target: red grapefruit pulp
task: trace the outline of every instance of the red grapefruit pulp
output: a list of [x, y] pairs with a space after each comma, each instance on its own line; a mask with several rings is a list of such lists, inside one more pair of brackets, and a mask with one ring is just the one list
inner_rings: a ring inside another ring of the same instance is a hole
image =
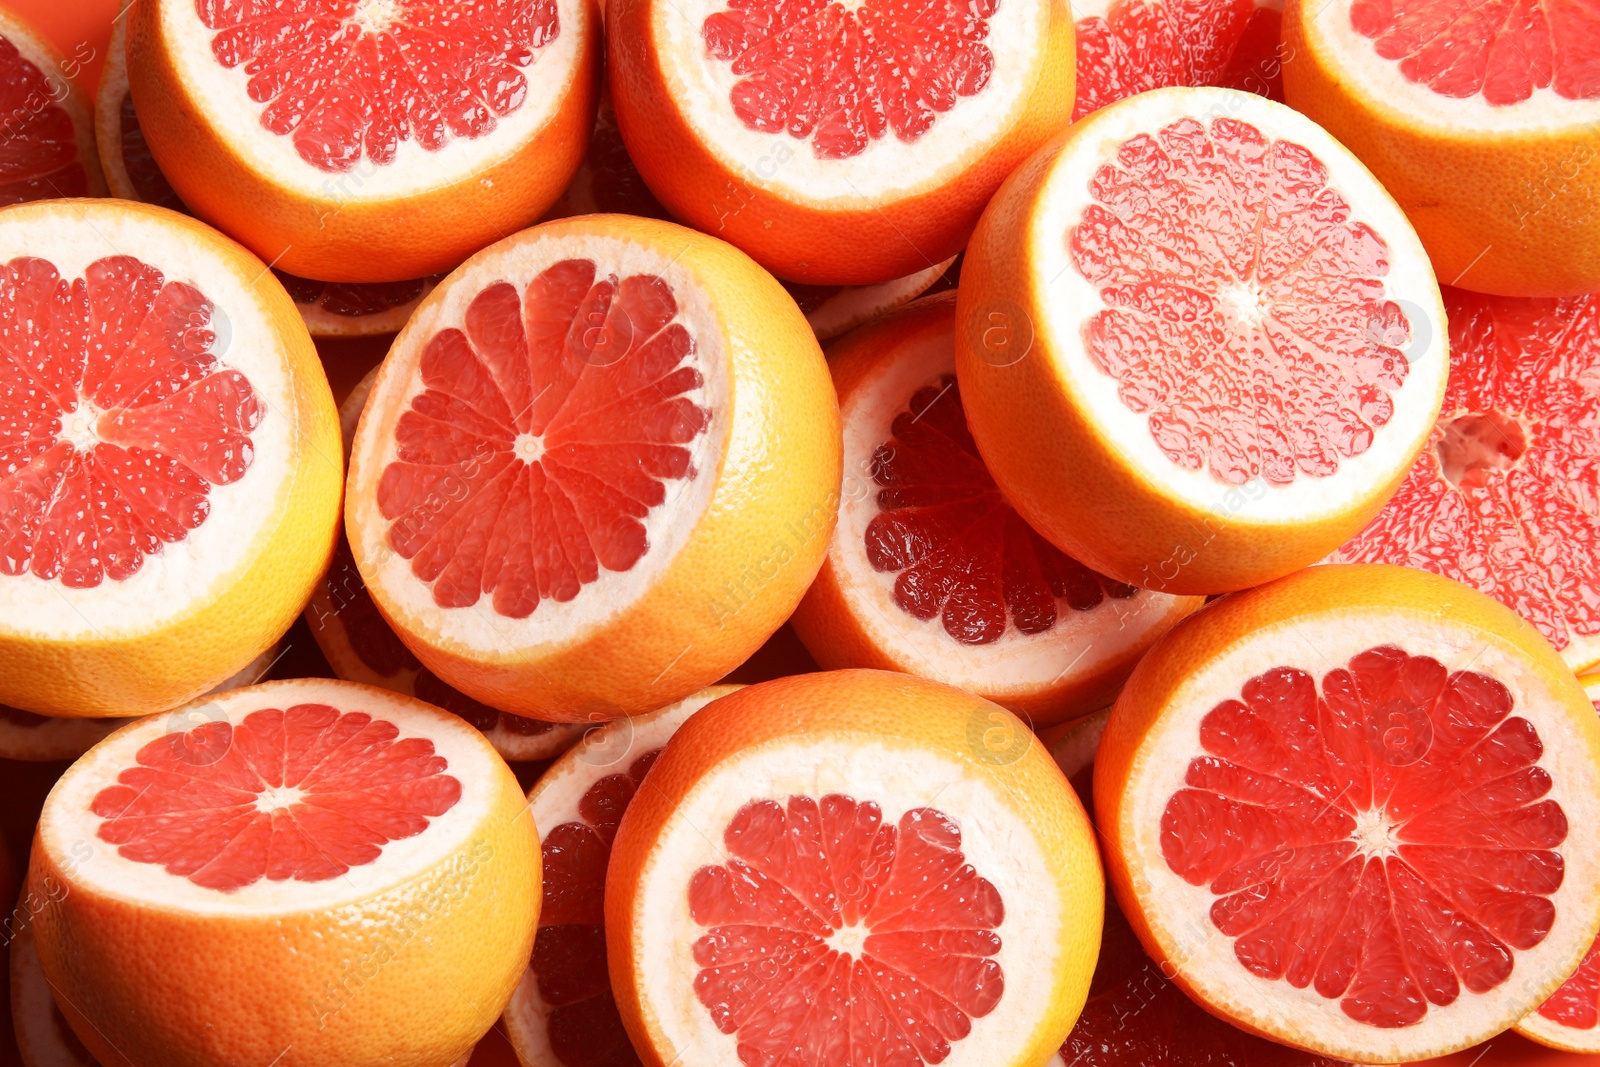
[[161, 271], [130, 256], [113, 256], [90, 263], [81, 279], [65, 280], [46, 259], [18, 258], [0, 268], [0, 318], [33, 351], [10, 356], [0, 370], [0, 575], [32, 575], [80, 589], [129, 578], [164, 545], [179, 542], [208, 519], [210, 488], [244, 479], [255, 455], [250, 436], [263, 416], [249, 381], [211, 353], [216, 340], [212, 302], [194, 285], [165, 279]]
[[[0, 205], [44, 199], [104, 194], [98, 174], [90, 175], [97, 162], [83, 157], [80, 133], [73, 116], [62, 102], [70, 90], [54, 68], [47, 77], [36, 61], [43, 42], [28, 42], [10, 18], [0, 21], [0, 30], [10, 35], [0, 37]], [[18, 49], [19, 40], [35, 55], [31, 58]]]
[[1446, 396], [1434, 433], [1405, 482], [1378, 517], [1332, 557], [1338, 561], [1399, 563], [1443, 574], [1492, 595], [1531, 623], [1580, 671], [1600, 661], [1600, 435], [1600, 300], [1588, 297], [1562, 301], [1492, 297], [1447, 288], [1451, 366]]

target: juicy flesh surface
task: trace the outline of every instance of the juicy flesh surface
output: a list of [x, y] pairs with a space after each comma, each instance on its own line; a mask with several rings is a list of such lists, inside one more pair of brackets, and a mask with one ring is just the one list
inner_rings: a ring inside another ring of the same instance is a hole
[[601, 276], [592, 260], [570, 259], [547, 268], [520, 293], [507, 282], [493, 284], [473, 298], [462, 329], [443, 329], [428, 341], [419, 365], [424, 387], [396, 423], [397, 458], [381, 475], [377, 495], [393, 547], [442, 608], [468, 607], [489, 593], [495, 612], [512, 618], [527, 618], [545, 598], [569, 602], [605, 571], [627, 571], [650, 550], [644, 519], [667, 500], [666, 482], [695, 478], [689, 444], [708, 427], [711, 413], [683, 395], [702, 386], [694, 339], [681, 321], [671, 288], [656, 275]]
[[1600, 943], [1592, 945], [1575, 972], [1537, 1011], [1541, 1017], [1570, 1028], [1588, 1030], [1600, 1025]]
[[263, 415], [249, 381], [213, 355], [212, 302], [201, 292], [130, 256], [111, 256], [89, 264], [83, 277], [68, 281], [44, 258], [18, 258], [0, 268], [0, 575], [30, 574], [79, 589], [135, 575], [148, 556], [184, 539], [209, 518], [211, 488], [245, 478], [254, 456], [250, 435]]
[[320, 882], [378, 860], [386, 843], [419, 835], [461, 799], [461, 786], [428, 738], [404, 737], [393, 722], [361, 712], [343, 712], [322, 703], [253, 711], [235, 726], [227, 721], [210, 722], [151, 741], [138, 751], [135, 763], [95, 796], [90, 809], [103, 820], [97, 834], [127, 860], [162, 865], [167, 872], [206, 888], [231, 892], [262, 880]]
[[1214, 86], [1239, 89], [1281, 101], [1280, 12], [1243, 0], [1114, 0], [1104, 17], [1094, 15], [1077, 21], [1077, 87], [1073, 121], [1107, 105], [1149, 89], [1183, 86]]
[[1493, 677], [1473, 671], [1448, 672], [1437, 660], [1381, 645], [1359, 654], [1320, 681], [1298, 668], [1278, 667], [1246, 681], [1239, 699], [1222, 702], [1202, 719], [1199, 738], [1205, 753], [1189, 762], [1185, 786], [1169, 799], [1161, 823], [1162, 854], [1172, 871], [1215, 895], [1209, 921], [1232, 941], [1237, 962], [1251, 974], [1336, 999], [1346, 1016], [1375, 1028], [1416, 1025], [1433, 1007], [1453, 1004], [1463, 991], [1485, 994], [1510, 978], [1517, 954], [1544, 941], [1556, 914], [1551, 897], [1562, 885], [1567, 819], [1559, 803], [1545, 798], [1553, 786], [1536, 729], [1527, 719], [1514, 715], [1511, 692]]
[[1347, 1067], [1344, 1063], [1271, 1042], [1238, 1029], [1199, 1007], [1146, 955], [1124, 916], [1108, 901], [1098, 961], [1085, 1007], [1059, 1053], [1065, 1067]]
[[1440, 422], [1409, 475], [1383, 511], [1336, 555], [1341, 561], [1396, 563], [1440, 573], [1492, 595], [1539, 629], [1560, 650], [1575, 637], [1600, 634], [1600, 416], [1600, 299], [1590, 297], [1562, 300], [1499, 298], [1446, 289], [1451, 366]]
[[13, 42], [0, 36], [0, 206], [44, 199], [88, 196], [88, 177], [79, 155], [78, 135], [69, 113], [53, 102], [59, 93], [34, 63], [23, 57]]
[[694, 943], [695, 994], [721, 1033], [735, 1035], [740, 1062], [778, 1067], [910, 1067], [943, 1062], [971, 1029], [971, 1020], [990, 1014], [1003, 996], [1004, 976], [997, 960], [1005, 911], [999, 891], [964, 859], [957, 821], [933, 808], [914, 809], [887, 825], [877, 804], [835, 794], [821, 797], [791, 796], [787, 803], [754, 799], [739, 810], [723, 833], [728, 862], [698, 869], [689, 886], [690, 915], [707, 932]]
[[1147, 415], [1149, 430], [1163, 453], [1182, 469], [1207, 470], [1223, 483], [1242, 484], [1258, 477], [1275, 486], [1336, 473], [1342, 460], [1365, 453], [1393, 413], [1392, 395], [1406, 380], [1411, 326], [1398, 305], [1383, 295], [1390, 254], [1383, 238], [1358, 218], [1317, 157], [1298, 143], [1269, 139], [1249, 123], [1219, 117], [1208, 125], [1186, 117], [1155, 132], [1128, 139], [1090, 181], [1091, 202], [1066, 236], [1072, 261], [1106, 304], [1084, 324], [1084, 345], [1096, 368], [1117, 380], [1120, 399], [1130, 411]]
[[1350, 8], [1351, 26], [1371, 41], [1379, 57], [1397, 63], [1403, 77], [1450, 99], [1481, 96], [1490, 106], [1505, 106], [1528, 100], [1536, 91], [1548, 89], [1569, 100], [1600, 99], [1600, 10], [1586, 0], [1354, 0]]
[[738, 80], [729, 94], [734, 115], [749, 129], [809, 141], [818, 159], [843, 159], [857, 156], [891, 131], [901, 142], [915, 142], [963, 98], [980, 95], [990, 83], [995, 59], [985, 40], [1000, 0], [868, 0], [848, 5], [827, 0], [729, 0], [727, 8], [706, 18], [701, 32], [711, 59], [729, 63]]
[[195, 0], [199, 18], [214, 34], [210, 46], [217, 63], [247, 75], [249, 99], [264, 106], [260, 124], [273, 134], [290, 137], [301, 160], [325, 172], [345, 172], [364, 161], [377, 166], [392, 164], [403, 140], [436, 153], [456, 138], [480, 138], [524, 104], [530, 91], [525, 70], [560, 31], [557, 0], [482, 0], [468, 5], [451, 0], [283, 0], [269, 4], [238, 0]]
[[1052, 546], [1030, 528], [1001, 496], [970, 437], [955, 378], [946, 374], [938, 383], [919, 389], [892, 422], [892, 437], [875, 450], [871, 467], [880, 511], [868, 524], [864, 535], [867, 558], [877, 572], [895, 572], [894, 603], [919, 620], [940, 618], [946, 633], [962, 644], [979, 645], [996, 641], [1010, 629], [1029, 636], [1049, 632], [1057, 621], [1061, 603], [1073, 611], [1090, 611], [1112, 599], [1127, 600], [1138, 590], [1093, 572]]
[[554, 1058], [567, 1067], [639, 1067], [639, 1060], [626, 1033], [612, 995], [607, 966], [603, 912], [606, 869], [617, 827], [626, 809], [660, 750], [655, 748], [639, 756], [626, 769], [597, 779], [585, 792], [579, 803], [579, 819], [558, 824], [543, 837], [543, 904], [531, 962], [542, 1000], [550, 1009], [545, 1023]]

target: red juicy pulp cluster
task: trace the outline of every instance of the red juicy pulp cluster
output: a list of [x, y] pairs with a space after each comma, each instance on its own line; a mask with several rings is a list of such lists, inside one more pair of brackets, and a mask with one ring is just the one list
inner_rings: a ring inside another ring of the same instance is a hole
[[362, 0], [290, 0], [264, 5], [228, 0], [194, 0], [202, 23], [215, 32], [211, 50], [220, 64], [247, 73], [250, 99], [267, 106], [260, 117], [263, 128], [291, 138], [300, 157], [315, 168], [336, 173], [352, 169], [364, 158], [377, 165], [392, 164], [402, 141], [413, 140], [424, 149], [437, 152], [454, 138], [481, 138], [526, 101], [528, 87], [524, 70], [560, 32], [557, 0], [486, 0], [468, 5], [432, 0], [393, 0], [398, 12], [391, 23], [364, 25]]
[[1568, 1027], [1588, 1030], [1600, 1025], [1600, 942], [1591, 947], [1576, 971], [1538, 1010], [1538, 1015]]
[[702, 386], [694, 339], [678, 318], [678, 305], [668, 285], [657, 276], [599, 277], [593, 260], [569, 259], [548, 267], [520, 294], [508, 282], [491, 285], [476, 296], [465, 315], [465, 329], [444, 329], [428, 342], [419, 368], [425, 387], [396, 424], [397, 459], [384, 470], [376, 493], [381, 513], [390, 521], [389, 542], [443, 607], [469, 607], [487, 592], [500, 615], [524, 619], [546, 598], [569, 602], [604, 569], [628, 571], [649, 549], [644, 519], [666, 500], [665, 482], [694, 478], [689, 444], [709, 426], [711, 414], [684, 395]]
[[1411, 473], [1377, 518], [1337, 553], [1339, 561], [1401, 564], [1442, 574], [1492, 595], [1538, 628], [1560, 650], [1575, 636], [1600, 635], [1600, 438], [1593, 430], [1600, 408], [1600, 301], [1593, 297], [1559, 300], [1497, 298], [1447, 288], [1444, 293], [1450, 328], [1451, 371], [1439, 423]]
[[167, 872], [206, 888], [231, 892], [262, 880], [321, 882], [377, 860], [387, 842], [416, 836], [460, 801], [461, 785], [427, 738], [402, 737], [395, 723], [360, 712], [342, 712], [325, 704], [306, 704], [252, 712], [237, 724], [211, 722], [153, 740], [139, 750], [136, 763], [95, 796], [90, 809], [104, 820], [97, 833], [127, 860], [162, 865]]
[[82, 278], [67, 281], [46, 260], [22, 257], [0, 267], [0, 322], [6, 326], [0, 345], [0, 574], [35, 576], [80, 589], [129, 578], [163, 545], [182, 541], [209, 518], [211, 488], [243, 479], [254, 457], [250, 435], [263, 413], [245, 376], [220, 364], [214, 353], [213, 304], [189, 284], [166, 281], [160, 270], [124, 255], [91, 262]]
[[64, 109], [53, 102], [59, 94], [36, 66], [22, 55], [11, 41], [0, 36], [0, 116], [5, 116], [0, 122], [0, 206], [42, 199], [88, 195], [88, 177], [79, 155], [78, 141], [71, 118]]
[[543, 902], [531, 965], [543, 1001], [551, 1008], [547, 1023], [551, 1049], [557, 1060], [567, 1067], [638, 1067], [640, 1062], [626, 1034], [611, 991], [607, 966], [602, 904], [607, 866], [618, 823], [660, 750], [655, 748], [637, 757], [626, 770], [600, 778], [587, 789], [579, 803], [580, 820], [561, 823], [543, 835]]
[[1199, 737], [1206, 754], [1190, 761], [1185, 787], [1170, 798], [1162, 820], [1162, 851], [1172, 871], [1217, 895], [1209, 914], [1216, 928], [1234, 941], [1235, 957], [1250, 973], [1339, 999], [1347, 1016], [1376, 1027], [1407, 1027], [1467, 991], [1486, 993], [1511, 976], [1516, 951], [1533, 948], [1547, 936], [1556, 910], [1549, 898], [1562, 884], [1567, 819], [1559, 804], [1547, 798], [1551, 777], [1538, 763], [1544, 748], [1531, 722], [1511, 714], [1513, 699], [1504, 685], [1480, 672], [1448, 672], [1438, 661], [1385, 645], [1359, 654], [1318, 682], [1300, 669], [1278, 668], [1248, 680], [1239, 700], [1224, 701], [1204, 717]]
[[1293, 142], [1269, 140], [1251, 124], [1220, 117], [1207, 126], [1186, 117], [1157, 132], [1131, 137], [1091, 181], [1094, 201], [1066, 236], [1073, 263], [1108, 305], [1087, 324], [1086, 344], [1096, 365], [1119, 382], [1119, 396], [1131, 412], [1146, 413], [1155, 442], [1173, 463], [1237, 485], [1258, 477], [1276, 485], [1334, 474], [1343, 459], [1363, 454], [1394, 411], [1391, 396], [1406, 380], [1410, 323], [1397, 305], [1383, 296], [1389, 264], [1387, 245], [1328, 183], [1327, 169], [1311, 152]]
[[1450, 98], [1480, 96], [1492, 106], [1506, 106], [1527, 100], [1540, 90], [1549, 88], [1564, 99], [1600, 99], [1600, 12], [1584, 0], [1547, 0], [1534, 4], [1503, 0], [1354, 0], [1350, 9], [1351, 26], [1372, 40], [1379, 56], [1398, 62], [1403, 77]]
[[956, 640], [971, 645], [993, 643], [1011, 628], [1024, 635], [1044, 634], [1057, 623], [1059, 600], [1075, 611], [1090, 611], [1108, 600], [1129, 601], [1139, 590], [1095, 573], [1046, 542], [1015, 513], [994, 484], [968, 431], [955, 377], [946, 375], [936, 384], [919, 389], [892, 423], [892, 438], [875, 450], [872, 467], [880, 512], [868, 523], [864, 541], [869, 562], [879, 572], [898, 572], [893, 594], [899, 607], [920, 620], [941, 617], [945, 631]]
[[974, 97], [986, 89], [993, 71], [994, 56], [984, 41], [1000, 0], [866, 0], [854, 11], [829, 0], [730, 0], [727, 9], [707, 17], [701, 32], [711, 59], [728, 62], [739, 79], [730, 93], [734, 113], [749, 129], [810, 140], [817, 159], [841, 159], [857, 156], [892, 130], [900, 141], [915, 142], [963, 97]]
[[707, 932], [695, 942], [695, 993], [721, 1032], [736, 1035], [742, 1063], [849, 1063], [848, 1049], [875, 1049], [878, 1062], [899, 1067], [942, 1062], [971, 1029], [971, 1020], [991, 1013], [1004, 994], [1004, 974], [996, 961], [1005, 909], [998, 890], [966, 861], [956, 820], [931, 807], [907, 811], [896, 823], [885, 824], [877, 803], [831, 794], [820, 798], [791, 796], [786, 806], [772, 800], [752, 800], [735, 815], [723, 835], [730, 861], [698, 870], [689, 884], [690, 914]]

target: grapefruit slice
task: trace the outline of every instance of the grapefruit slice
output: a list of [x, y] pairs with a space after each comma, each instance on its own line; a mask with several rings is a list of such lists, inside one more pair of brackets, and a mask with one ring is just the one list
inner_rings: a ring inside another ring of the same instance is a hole
[[[481, 734], [454, 716], [393, 693], [337, 680], [268, 682], [142, 720], [113, 735], [67, 771], [47, 800], [34, 845], [29, 889], [54, 893], [33, 921], [40, 964], [72, 1028], [101, 1062], [168, 1063], [263, 1063], [354, 1067], [401, 1062], [447, 1064], [465, 1057], [502, 1009], [526, 964], [539, 907], [538, 839], [515, 778]], [[216, 1004], [254, 1004], [254, 1010], [217, 1011]]]
[[77, 63], [67, 60], [47, 39], [9, 9], [0, 10], [0, 125], [4, 125], [0, 148], [0, 206], [46, 199], [105, 195], [106, 189], [96, 155], [92, 105], [88, 95], [67, 72], [76, 70]]
[[[94, 124], [101, 160], [112, 195], [189, 213], [151, 155], [128, 84], [126, 56], [126, 19], [115, 20], [96, 102]], [[314, 281], [275, 270], [314, 337], [369, 336], [397, 331], [438, 278], [430, 277], [398, 282], [363, 283], [355, 282], [334, 283]]]
[[1439, 421], [1406, 481], [1373, 523], [1334, 554], [1334, 561], [1394, 563], [1420, 567], [1469, 584], [1505, 603], [1538, 628], [1577, 672], [1600, 663], [1600, 499], [1594, 472], [1600, 469], [1600, 440], [1593, 428], [1600, 402], [1600, 301], [1592, 297], [1564, 300], [1497, 298], [1446, 288], [1445, 302], [1450, 324], [1450, 379]]
[[[683, 725], [653, 765], [618, 827], [607, 876], [605, 922], [611, 984], [622, 1019], [644, 1064], [815, 1063], [1013, 1067], [1042, 1063], [1066, 1036], [1084, 1000], [1098, 944], [1103, 893], [1092, 829], [1060, 773], [1024, 725], [995, 705], [950, 687], [884, 671], [837, 671], [783, 679], [745, 688], [708, 705]], [[1001, 728], [1012, 741], [998, 750], [984, 743], [984, 733]]]
[[915, 299], [940, 282], [955, 262], [955, 256], [943, 262], [900, 278], [874, 285], [856, 286], [817, 286], [785, 282], [785, 287], [795, 299], [820, 341], [827, 341], [840, 336], [854, 328]]
[[857, 667], [897, 670], [951, 684], [996, 702], [1042, 726], [1077, 718], [1107, 705], [1138, 659], [1169, 626], [1201, 604], [1201, 599], [1139, 590], [1092, 572], [1035, 534], [1000, 495], [968, 432], [954, 371], [955, 292], [925, 298], [851, 333], [828, 349], [844, 427], [844, 478], [838, 522], [822, 570], [793, 617], [794, 627], [820, 665], [827, 669]]
[[1217, 86], [1255, 93], [1276, 100], [1282, 100], [1280, 36], [1283, 0], [1090, 0], [1073, 5], [1076, 27], [1077, 73], [1073, 121], [1111, 103], [1150, 89], [1185, 86]]
[[290, 302], [259, 260], [208, 227], [163, 209], [121, 201], [75, 200], [19, 205], [0, 220], [0, 320], [10, 338], [0, 368], [0, 702], [32, 712], [69, 717], [123, 716], [165, 710], [216, 687], [276, 642], [298, 614], [330, 555], [340, 499], [336, 413], [314, 349]]
[[1224, 592], [1290, 573], [1327, 555], [1371, 520], [1408, 472], [1436, 419], [1447, 373], [1443, 308], [1426, 255], [1399, 209], [1360, 163], [1322, 130], [1291, 109], [1250, 94], [1213, 87], [1152, 90], [1095, 112], [1017, 172], [990, 206], [966, 255], [958, 300], [957, 371], [971, 432], [997, 484], [1025, 520], [1060, 549], [1100, 573], [1135, 586], [1184, 594]]
[[563, 1067], [639, 1065], [617, 1009], [607, 973], [603, 904], [607, 864], [618, 823], [654, 761], [679, 727], [703, 706], [740, 688], [719, 684], [664, 709], [594, 729], [548, 769], [528, 795], [529, 809], [542, 837], [544, 897], [530, 964], [504, 1015], [503, 1022], [522, 1063]]
[[[507, 761], [549, 760], [571, 746], [587, 727], [580, 724], [563, 725], [500, 712], [448, 686], [419, 662], [384, 620], [367, 591], [345, 538], [341, 533], [331, 566], [313, 592], [304, 616], [313, 637], [335, 675], [346, 680], [372, 685], [415, 697], [464, 718], [482, 732]], [[340, 408], [342, 434], [347, 446], [353, 440], [355, 429], [377, 373], [376, 368], [355, 387]]]
[[347, 491], [347, 527], [356, 564], [379, 609], [423, 665], [453, 687], [494, 708], [556, 721], [583, 722], [654, 710], [712, 683], [746, 659], [790, 614], [818, 569], [835, 518], [840, 471], [837, 406], [818, 345], [792, 301], [772, 278], [731, 246], [670, 223], [599, 215], [543, 224], [486, 249], [445, 280], [413, 315], [379, 372], [356, 434]]
[[599, 75], [600, 26], [590, 0], [540, 0], [460, 6], [421, 0], [295, 0], [267, 6], [152, 0], [131, 13], [128, 40], [132, 90], [153, 155], [183, 201], [276, 266], [302, 276], [350, 282], [400, 281], [448, 270], [497, 237], [527, 226], [554, 202], [577, 169], [593, 122]]
[[1285, 99], [1323, 125], [1370, 166], [1411, 218], [1443, 281], [1475, 290], [1511, 296], [1575, 296], [1600, 288], [1600, 167], [1592, 165], [1600, 146], [1600, 19], [1580, 0], [1562, 0], [1525, 6], [1503, 0], [1467, 5], [1449, 0], [1340, 0], [1334, 3], [1290, 2], [1284, 16]]
[[623, 140], [653, 193], [678, 219], [732, 242], [780, 277], [810, 284], [870, 285], [927, 269], [960, 251], [988, 200], [1005, 176], [1069, 119], [1074, 85], [1072, 16], [1061, 0], [981, 0], [960, 6], [873, 0], [850, 6], [768, 0], [624, 0], [608, 10], [611, 91]]
[[1222, 1018], [1299, 1048], [1366, 1063], [1406, 1062], [1456, 1051], [1500, 1033], [1537, 1008], [1578, 965], [1600, 926], [1600, 838], [1589, 830], [1600, 816], [1600, 718], [1559, 656], [1509, 609], [1459, 583], [1407, 567], [1320, 566], [1220, 601], [1178, 625], [1137, 667], [1114, 707], [1096, 760], [1095, 799], [1111, 885], [1146, 949], [1189, 994]]

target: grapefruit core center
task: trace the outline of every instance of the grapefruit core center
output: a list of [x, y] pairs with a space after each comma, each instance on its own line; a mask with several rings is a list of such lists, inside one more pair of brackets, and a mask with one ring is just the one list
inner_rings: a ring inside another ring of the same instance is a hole
[[1519, 420], [1498, 411], [1463, 415], [1446, 424], [1436, 446], [1443, 476], [1452, 485], [1459, 487], [1465, 484], [1484, 485], [1487, 471], [1508, 471], [1517, 465], [1528, 448], [1527, 434]]
[[80, 394], [76, 407], [64, 419], [59, 439], [81, 452], [87, 452], [100, 442], [98, 430], [100, 419], [104, 413], [94, 405], [92, 401]]
[[1299, 476], [1332, 476], [1343, 460], [1364, 454], [1395, 411], [1391, 396], [1406, 382], [1411, 325], [1397, 303], [1385, 297], [1390, 248], [1331, 184], [1327, 166], [1308, 148], [1268, 136], [1240, 119], [1182, 119], [1154, 133], [1141, 133], [1127, 140], [1090, 180], [1090, 203], [1066, 236], [1069, 255], [1081, 276], [1097, 289], [1104, 306], [1089, 319], [1083, 335], [1092, 364], [1118, 382], [1118, 396], [1130, 411], [1146, 415], [1149, 431], [1168, 460], [1187, 470], [1207, 470], [1224, 483], [1243, 484], [1257, 478], [1283, 487]]
[[1212, 924], [1233, 942], [1233, 956], [1249, 973], [1338, 1000], [1344, 1013], [1356, 1022], [1385, 1029], [1416, 1025], [1433, 1007], [1451, 1005], [1465, 990], [1484, 994], [1510, 979], [1516, 953], [1539, 946], [1551, 929], [1566, 864], [1559, 849], [1569, 830], [1564, 810], [1550, 798], [1551, 776], [1540, 764], [1544, 746], [1530, 721], [1512, 714], [1514, 697], [1497, 679], [1471, 670], [1450, 672], [1437, 660], [1384, 645], [1360, 653], [1320, 681], [1300, 669], [1277, 667], [1248, 680], [1239, 699], [1223, 701], [1199, 724], [1202, 755], [1189, 762], [1184, 786], [1168, 800], [1161, 821], [1161, 847], [1169, 868], [1192, 885], [1210, 887]]
[[398, 0], [357, 0], [356, 7], [347, 20], [356, 26], [362, 33], [381, 34], [387, 32], [401, 17], [401, 10]]

